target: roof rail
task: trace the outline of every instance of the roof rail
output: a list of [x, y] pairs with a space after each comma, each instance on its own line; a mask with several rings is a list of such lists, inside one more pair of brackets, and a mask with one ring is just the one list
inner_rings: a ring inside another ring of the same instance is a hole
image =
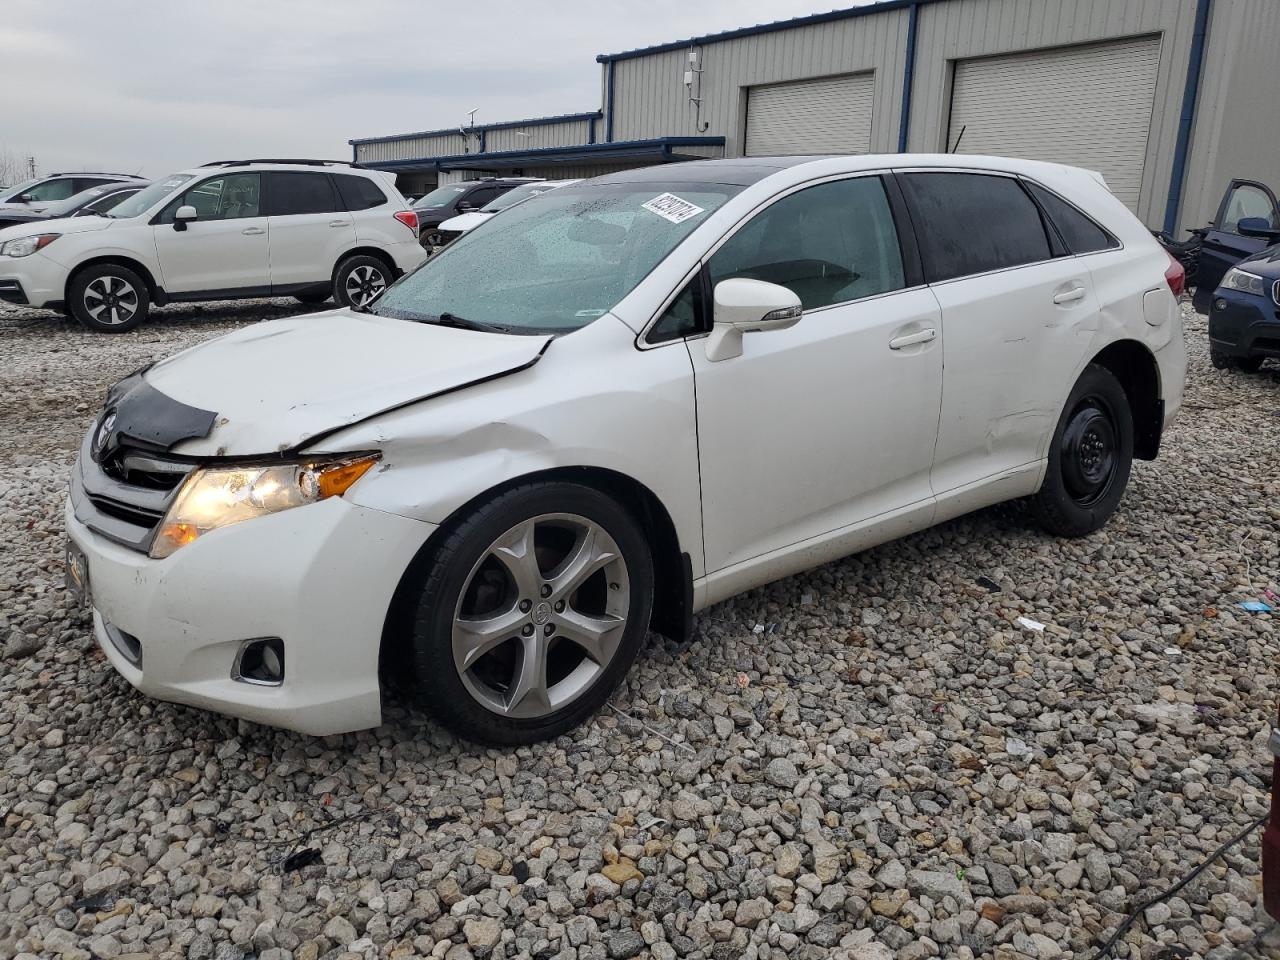
[[73, 170], [69, 171], [58, 171], [44, 176], [79, 176], [86, 175], [115, 176], [127, 178], [144, 179], [139, 174], [115, 173], [104, 171], [94, 171]]
[[361, 168], [361, 164], [352, 161], [315, 159], [283, 158], [255, 158], [251, 159], [214, 161], [201, 165], [205, 167], [221, 167], [244, 166], [252, 164], [277, 164], [319, 166], [341, 165], [350, 167]]

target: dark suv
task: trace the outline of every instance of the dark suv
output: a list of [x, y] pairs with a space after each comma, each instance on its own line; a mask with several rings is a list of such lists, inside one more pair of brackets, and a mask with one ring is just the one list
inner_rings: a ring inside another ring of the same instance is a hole
[[480, 209], [497, 197], [516, 187], [538, 178], [487, 178], [444, 185], [428, 193], [413, 204], [418, 218], [420, 242], [428, 251], [442, 245], [445, 239], [437, 229], [445, 220], [462, 213]]

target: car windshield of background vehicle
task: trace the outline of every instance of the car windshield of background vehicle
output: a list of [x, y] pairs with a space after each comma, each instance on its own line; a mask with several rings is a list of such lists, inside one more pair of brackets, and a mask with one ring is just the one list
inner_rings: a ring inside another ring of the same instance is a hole
[[436, 208], [445, 206], [459, 195], [469, 189], [470, 184], [459, 184], [441, 187], [423, 196], [414, 206], [421, 208]]
[[517, 204], [554, 188], [554, 185], [548, 185], [544, 183], [537, 183], [515, 188], [494, 199], [481, 208], [479, 212], [488, 213], [494, 213]]
[[126, 219], [142, 215], [151, 209], [156, 203], [165, 198], [193, 178], [192, 174], [175, 174], [155, 182], [116, 207], [110, 213], [110, 217], [118, 219]]
[[95, 186], [77, 193], [66, 199], [52, 204], [45, 208], [44, 213], [51, 218], [64, 217], [74, 212], [95, 199], [106, 194], [109, 188], [101, 186]]
[[516, 333], [558, 333], [580, 329], [611, 310], [687, 236], [743, 187], [727, 184], [668, 182], [662, 183], [583, 184], [549, 191], [459, 238], [420, 268], [397, 283], [376, 303], [373, 312], [402, 319], [456, 323]]

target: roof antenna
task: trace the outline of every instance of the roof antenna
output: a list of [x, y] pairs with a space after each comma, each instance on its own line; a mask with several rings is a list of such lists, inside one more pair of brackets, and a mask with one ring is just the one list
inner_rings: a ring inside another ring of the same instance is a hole
[[956, 153], [960, 144], [960, 142], [967, 128], [967, 124], [963, 125], [957, 138], [954, 144], [948, 152], [952, 154]]

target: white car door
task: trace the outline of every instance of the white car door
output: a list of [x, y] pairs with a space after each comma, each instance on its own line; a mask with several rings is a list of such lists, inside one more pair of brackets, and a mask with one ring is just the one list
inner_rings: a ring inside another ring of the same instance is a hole
[[929, 482], [942, 388], [942, 355], [937, 301], [918, 281], [915, 257], [903, 257], [885, 182], [874, 174], [809, 186], [771, 203], [726, 241], [707, 261], [708, 291], [725, 278], [743, 276], [784, 285], [799, 296], [806, 312], [793, 328], [745, 335], [742, 356], [711, 362], [699, 340], [688, 343], [695, 373], [707, 573], [908, 508], [923, 527], [932, 517], [932, 494]]
[[355, 245], [355, 228], [353, 215], [346, 210], [327, 172], [274, 171], [266, 174], [271, 238], [271, 282], [274, 292], [285, 293], [298, 286], [330, 281], [339, 257]]
[[938, 496], [1027, 467], [1044, 457], [1083, 350], [1099, 323], [1097, 302], [1089, 269], [1081, 258], [1069, 256], [1043, 220], [1039, 208], [1016, 177], [983, 173], [924, 171], [898, 174], [915, 223], [926, 226], [918, 236], [926, 275], [941, 307], [944, 348], [943, 400], [932, 485]]
[[[268, 221], [261, 208], [261, 175], [257, 173], [224, 173], [202, 181], [186, 191], [167, 205], [152, 228], [164, 289], [171, 294], [247, 292], [268, 293], [270, 283]], [[175, 223], [174, 214], [179, 206], [195, 206], [198, 219], [183, 224]]]

